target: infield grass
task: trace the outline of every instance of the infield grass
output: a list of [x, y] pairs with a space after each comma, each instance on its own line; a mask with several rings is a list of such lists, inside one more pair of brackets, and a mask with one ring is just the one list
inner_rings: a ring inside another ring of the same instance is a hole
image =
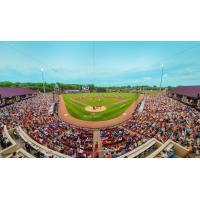
[[[121, 115], [124, 111], [128, 109], [128, 108], [133, 102], [137, 100], [138, 96], [138, 94], [134, 93], [81, 93], [77, 94], [65, 94], [63, 95], [66, 107], [70, 115], [78, 119], [79, 119], [87, 121], [102, 121], [112, 119], [117, 117]], [[85, 108], [87, 106], [106, 106], [107, 109], [105, 111], [96, 113], [86, 111]]]

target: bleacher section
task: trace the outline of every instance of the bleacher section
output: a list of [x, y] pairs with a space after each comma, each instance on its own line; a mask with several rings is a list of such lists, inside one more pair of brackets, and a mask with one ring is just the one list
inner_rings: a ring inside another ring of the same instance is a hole
[[17, 149], [17, 145], [16, 143], [12, 138], [8, 132], [7, 128], [8, 127], [4, 126], [3, 131], [3, 137], [9, 144], [9, 146], [5, 148], [1, 149], [0, 154], [1, 157], [4, 157], [10, 154]]
[[25, 150], [22, 148], [19, 149], [15, 152], [14, 153], [9, 155], [9, 156], [6, 157], [8, 158], [34, 158], [34, 156], [33, 155], [29, 153]]
[[44, 155], [48, 155], [49, 157], [53, 156], [55, 158], [70, 158], [70, 157], [66, 155], [50, 149], [45, 146], [38, 143], [34, 140], [27, 134], [21, 129], [23, 128], [19, 127], [17, 129], [19, 135], [25, 143], [27, 143], [34, 149], [38, 152], [39, 152]]
[[181, 158], [187, 157], [188, 153], [189, 155], [189, 150], [179, 144], [175, 142], [170, 139], [166, 141], [163, 145], [147, 157], [150, 158], [157, 158], [164, 157], [165, 159], [165, 156], [162, 155], [167, 155], [166, 157], [170, 157], [169, 154], [170, 156], [170, 151], [173, 152], [174, 152], [172, 157]]
[[119, 157], [120, 158], [144, 158], [148, 156], [150, 154], [155, 151], [161, 146], [162, 146], [162, 143], [157, 140], [153, 138], [151, 139], [144, 144], [133, 150]]

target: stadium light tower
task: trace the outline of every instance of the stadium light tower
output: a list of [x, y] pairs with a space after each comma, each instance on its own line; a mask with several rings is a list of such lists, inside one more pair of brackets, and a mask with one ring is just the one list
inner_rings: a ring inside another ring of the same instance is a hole
[[163, 79], [163, 63], [162, 65], [162, 70], [161, 75], [160, 86], [160, 90], [161, 90]]
[[42, 75], [43, 87], [44, 96], [45, 94], [46, 89], [45, 91], [45, 85], [44, 74], [44, 70], [45, 69], [41, 68]]

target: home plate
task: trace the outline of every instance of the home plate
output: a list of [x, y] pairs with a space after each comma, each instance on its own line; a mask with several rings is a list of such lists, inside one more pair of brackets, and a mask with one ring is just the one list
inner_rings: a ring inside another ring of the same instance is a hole
[[123, 113], [123, 115], [126, 115], [126, 113]]

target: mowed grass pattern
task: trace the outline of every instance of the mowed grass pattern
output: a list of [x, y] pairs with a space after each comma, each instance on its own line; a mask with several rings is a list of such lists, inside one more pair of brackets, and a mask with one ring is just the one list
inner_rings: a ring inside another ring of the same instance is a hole
[[[67, 94], [63, 95], [66, 107], [71, 116], [75, 117], [75, 118], [87, 121], [103, 121], [115, 118], [121, 115], [126, 110], [127, 110], [130, 105], [135, 101], [136, 101], [139, 95], [135, 93], [82, 93], [78, 94]], [[89, 112], [85, 110], [85, 106], [106, 106], [106, 110], [102, 112], [96, 113]]]

